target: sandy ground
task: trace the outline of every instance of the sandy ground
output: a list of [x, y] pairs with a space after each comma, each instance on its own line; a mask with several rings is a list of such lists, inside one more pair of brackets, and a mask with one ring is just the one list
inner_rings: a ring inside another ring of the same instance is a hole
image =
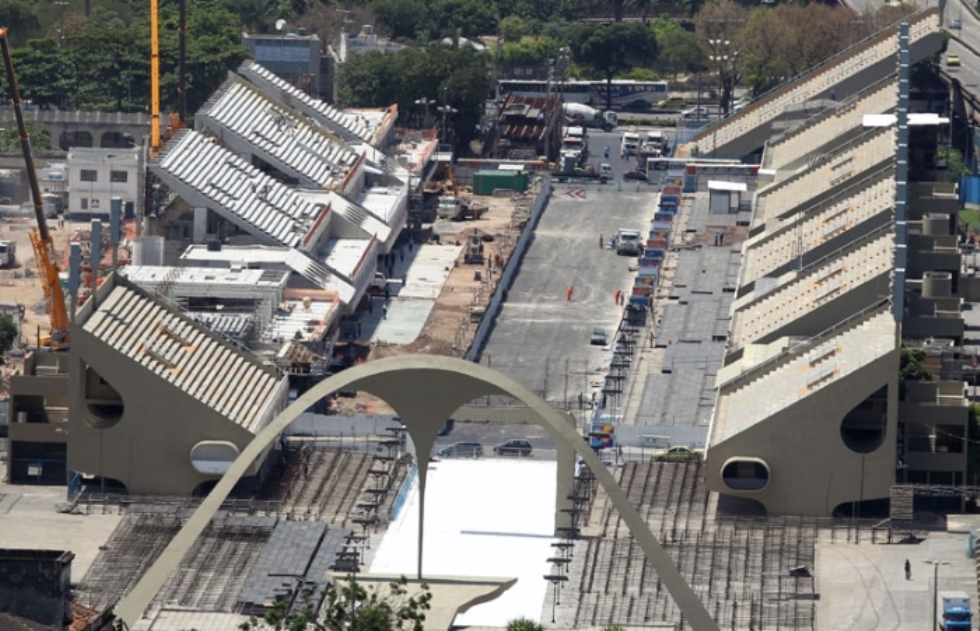
[[[372, 349], [368, 359], [373, 359], [411, 353], [463, 356], [469, 348], [479, 324], [478, 320], [471, 320], [471, 307], [475, 304], [486, 305], [492, 296], [499, 276], [499, 268], [492, 273], [492, 282], [481, 291], [482, 281], [475, 280], [475, 271], [480, 270], [482, 276], [487, 277], [487, 265], [464, 265], [465, 247], [457, 267], [452, 270], [420, 335], [413, 343], [402, 346], [388, 345]], [[438, 221], [423, 226], [423, 241], [438, 233], [441, 243], [466, 243], [469, 235], [476, 233], [494, 236], [493, 240], [485, 243], [485, 257], [502, 256], [505, 261], [509, 259], [520, 233], [519, 221], [520, 215], [515, 213], [516, 199], [479, 197], [476, 202], [489, 204], [489, 210], [478, 220], [466, 220], [459, 222]], [[367, 393], [358, 393], [358, 397], [337, 399], [338, 413], [364, 413], [367, 409], [376, 414], [392, 414], [393, 410], [382, 400]]]
[[[487, 265], [464, 264], [465, 247], [457, 267], [452, 270], [420, 335], [413, 343], [403, 346], [386, 345], [372, 348], [369, 359], [408, 353], [427, 353], [462, 356], [468, 348], [479, 323], [470, 317], [474, 304], [485, 305], [490, 299], [499, 277], [499, 269], [488, 275]], [[14, 303], [24, 305], [22, 344], [34, 345], [39, 327], [42, 337], [47, 334], [51, 326], [43, 306], [43, 295], [28, 231], [37, 226], [35, 221], [22, 218], [0, 219], [0, 239], [16, 241], [17, 267], [0, 270], [0, 303]], [[519, 235], [519, 216], [515, 216], [515, 200], [510, 198], [477, 197], [474, 201], [488, 205], [489, 209], [477, 220], [466, 220], [458, 222], [438, 221], [433, 224], [424, 224], [417, 236], [418, 241], [433, 242], [437, 235], [441, 243], [466, 243], [469, 236], [476, 233], [493, 237], [484, 243], [485, 257], [509, 257]], [[71, 223], [59, 224], [58, 220], [49, 220], [49, 227], [54, 238], [57, 254], [63, 266], [69, 241], [81, 237], [87, 240], [88, 223]], [[376, 398], [361, 393], [357, 398], [338, 400], [339, 412], [363, 412], [366, 408], [380, 414], [391, 413], [390, 408]], [[16, 353], [8, 358], [0, 382], [0, 397], [6, 389], [6, 377], [20, 370], [21, 364]], [[493, 281], [489, 283], [474, 279], [476, 270]], [[125, 250], [120, 257], [126, 259]]]

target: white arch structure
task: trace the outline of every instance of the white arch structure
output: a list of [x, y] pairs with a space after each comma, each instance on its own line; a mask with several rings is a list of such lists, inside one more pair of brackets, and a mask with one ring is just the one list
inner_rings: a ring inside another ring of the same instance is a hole
[[380, 397], [393, 407], [411, 435], [416, 448], [420, 497], [419, 521], [418, 578], [422, 579], [424, 496], [429, 454], [441, 426], [459, 408], [472, 400], [490, 395], [512, 396], [528, 406], [528, 419], [547, 429], [560, 446], [569, 447], [580, 455], [604, 489], [689, 624], [696, 631], [715, 631], [719, 628], [697, 596], [681, 575], [623, 490], [597, 456], [564, 416], [527, 388], [506, 375], [481, 365], [452, 357], [427, 355], [403, 355], [360, 364], [324, 380], [303, 395], [262, 429], [243, 451], [156, 561], [116, 607], [116, 613], [132, 628], [209, 522], [248, 467], [295, 419], [317, 401], [338, 390], [352, 388], [367, 391]]

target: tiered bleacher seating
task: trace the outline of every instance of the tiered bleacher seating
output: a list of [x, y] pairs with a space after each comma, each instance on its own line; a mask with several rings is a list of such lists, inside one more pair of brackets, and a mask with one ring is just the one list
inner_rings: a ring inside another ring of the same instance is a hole
[[[801, 104], [827, 92], [831, 88], [857, 73], [879, 62], [897, 56], [898, 42], [894, 32], [884, 31], [880, 38], [870, 43], [860, 52], [846, 51], [797, 78], [792, 85], [775, 89], [770, 97], [763, 96], [760, 102], [752, 104], [736, 115], [704, 128], [693, 140], [702, 155], [711, 154], [728, 143], [747, 134], [751, 130], [767, 125], [792, 106]], [[914, 17], [910, 24], [910, 43], [940, 30], [935, 10], [927, 10]]]
[[224, 130], [250, 144], [280, 170], [296, 177], [309, 185], [330, 189], [338, 187], [359, 158], [358, 154], [305, 119], [282, 107], [239, 78], [232, 78], [214, 95], [197, 114], [208, 126]]
[[795, 162], [849, 131], [861, 126], [864, 114], [882, 114], [895, 108], [898, 91], [897, 82], [891, 79], [880, 84], [867, 93], [861, 94], [857, 99], [839, 104], [828, 115], [816, 117], [801, 126], [787, 132], [767, 147], [764, 164], [765, 168], [780, 170]]
[[745, 297], [745, 304], [737, 306], [732, 329], [732, 341], [737, 346], [751, 343], [779, 329], [849, 291], [850, 289], [882, 274], [887, 274], [893, 266], [893, 239], [890, 231], [885, 231], [879, 238], [842, 256], [832, 257], [794, 277], [779, 287], [754, 300], [751, 294]]
[[306, 239], [318, 225], [328, 218], [321, 216], [328, 211], [323, 205], [307, 201], [280, 182], [200, 133], [190, 130], [181, 130], [151, 164], [154, 173], [192, 205], [210, 208], [250, 233], [268, 239], [272, 244], [293, 247], [309, 246]]
[[773, 184], [758, 192], [756, 196], [755, 221], [765, 221], [782, 216], [824, 192], [835, 187], [894, 155], [895, 149], [894, 130], [890, 127], [871, 129], [833, 154], [824, 157], [810, 168], [786, 180]]
[[896, 348], [895, 321], [889, 310], [885, 309], [865, 319], [862, 323], [819, 341], [807, 351], [802, 353], [785, 354], [759, 370], [760, 375], [746, 382], [736, 382], [737, 388], [720, 394], [713, 424], [711, 443], [718, 444], [795, 403], [815, 393], [825, 386], [849, 375]]
[[849, 197], [843, 199], [812, 215], [805, 215], [800, 226], [798, 214], [778, 224], [773, 228], [755, 236], [746, 242], [741, 283], [747, 284], [780, 268], [799, 256], [801, 251], [805, 253], [864, 221], [894, 206], [895, 180], [889, 178], [881, 180]]

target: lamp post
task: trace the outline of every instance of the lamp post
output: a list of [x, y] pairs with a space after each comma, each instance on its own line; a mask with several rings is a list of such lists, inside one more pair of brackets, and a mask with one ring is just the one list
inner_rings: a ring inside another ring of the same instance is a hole
[[450, 106], [447, 103], [439, 106], [435, 109], [441, 114], [440, 143], [445, 141], [447, 136], [446, 121], [447, 115], [452, 115], [458, 113], [457, 109]]
[[428, 127], [429, 123], [429, 106], [434, 104], [437, 102], [433, 99], [430, 99], [426, 97], [423, 97], [414, 101], [414, 104], [423, 106], [424, 110], [424, 118], [422, 124], [423, 128]]
[[950, 565], [950, 561], [934, 560], [924, 560], [925, 563], [933, 565], [934, 569], [933, 588], [933, 631], [937, 631], [938, 627], [938, 570], [941, 565]]

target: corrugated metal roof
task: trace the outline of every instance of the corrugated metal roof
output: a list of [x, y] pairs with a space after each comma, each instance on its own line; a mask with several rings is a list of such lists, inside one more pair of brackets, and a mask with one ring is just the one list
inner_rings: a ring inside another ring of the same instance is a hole
[[270, 89], [273, 97], [281, 100], [311, 116], [318, 122], [328, 128], [351, 135], [370, 144], [372, 143], [374, 132], [365, 122], [363, 118], [350, 114], [312, 97], [277, 76], [256, 62], [250, 60], [244, 62], [239, 68], [239, 73], [268, 93]]
[[230, 347], [216, 335], [187, 317], [171, 310], [127, 282], [116, 277], [112, 290], [81, 327], [109, 347], [131, 358], [147, 370], [196, 398], [233, 422], [250, 431], [258, 431], [265, 420], [271, 418], [270, 411], [277, 405], [286, 378], [263, 366], [258, 359]]
[[182, 130], [153, 163], [153, 170], [170, 188], [188, 187], [207, 200], [207, 205], [247, 231], [269, 237], [280, 244], [292, 247], [303, 247], [305, 239], [317, 225], [317, 221], [324, 212], [330, 212], [321, 204], [314, 204], [296, 195], [292, 190], [202, 134], [191, 130]]
[[276, 164], [277, 168], [327, 189], [339, 186], [360, 156], [337, 139], [333, 139], [322, 129], [312, 126], [309, 121], [294, 111], [274, 101], [237, 76], [225, 84], [196, 116], [209, 127], [217, 125], [266, 153]]

